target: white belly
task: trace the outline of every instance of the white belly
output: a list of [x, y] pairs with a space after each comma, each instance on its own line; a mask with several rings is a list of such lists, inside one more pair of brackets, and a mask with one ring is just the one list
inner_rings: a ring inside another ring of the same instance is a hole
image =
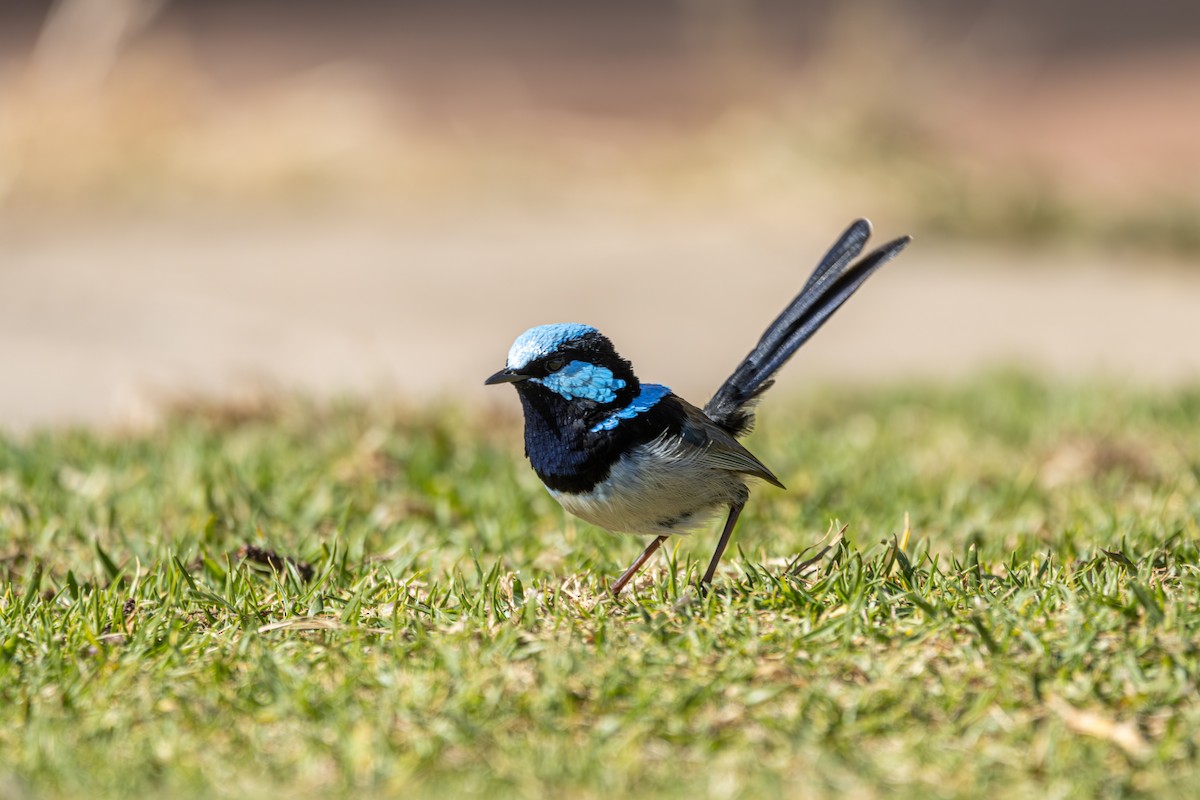
[[716, 469], [677, 452], [667, 452], [659, 441], [638, 448], [615, 463], [607, 479], [586, 493], [575, 494], [550, 490], [551, 494], [569, 512], [587, 521], [611, 531], [653, 535], [684, 534], [703, 523], [714, 513], [743, 498], [746, 492], [744, 476], [722, 469]]

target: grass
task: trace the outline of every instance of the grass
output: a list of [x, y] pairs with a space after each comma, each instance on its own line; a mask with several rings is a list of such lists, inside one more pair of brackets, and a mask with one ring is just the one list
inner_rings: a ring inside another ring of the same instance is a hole
[[[1200, 389], [1147, 394], [1100, 384], [1060, 386], [999, 374], [953, 388], [912, 387], [771, 397], [751, 446], [791, 488], [757, 490], [714, 591], [699, 599], [689, 589], [715, 538], [704, 533], [656, 559], [622, 604], [607, 600], [603, 590], [641, 545], [566, 520], [521, 460], [518, 419], [452, 408], [316, 407], [298, 399], [255, 406], [181, 408], [162, 429], [142, 433], [48, 432], [0, 443], [0, 796], [18, 797], [464, 795], [597, 797], [1186, 796], [1197, 783], [1200, 740]], [[797, 577], [785, 567], [824, 537], [834, 517], [846, 535]]]

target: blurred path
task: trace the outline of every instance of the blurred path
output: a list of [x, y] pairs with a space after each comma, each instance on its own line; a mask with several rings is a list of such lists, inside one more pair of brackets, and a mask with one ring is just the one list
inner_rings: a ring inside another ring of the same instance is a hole
[[[467, 402], [490, 400], [481, 379], [501, 365], [512, 337], [531, 324], [569, 320], [589, 321], [608, 333], [644, 375], [702, 400], [753, 343], [837, 231], [808, 232], [789, 240], [731, 228], [651, 226], [565, 219], [400, 227], [379, 222], [158, 226], [96, 231], [6, 233], [0, 248], [0, 427], [19, 430], [47, 424], [124, 422], [143, 413], [158, 399], [194, 392], [220, 395], [259, 385], [326, 394], [387, 391], [417, 397], [447, 394]], [[1070, 378], [1095, 373], [1142, 383], [1200, 379], [1200, 274], [1138, 259], [1137, 266], [1085, 256], [950, 250], [919, 238], [903, 257], [870, 282], [784, 372], [785, 387], [816, 381], [887, 381], [916, 377], [953, 378], [991, 365], [1016, 363]], [[880, 241], [902, 232], [882, 227], [875, 232]]]

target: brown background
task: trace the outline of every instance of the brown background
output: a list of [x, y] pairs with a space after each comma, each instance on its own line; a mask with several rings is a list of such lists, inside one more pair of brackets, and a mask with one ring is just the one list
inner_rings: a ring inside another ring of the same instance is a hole
[[872, 216], [881, 238], [912, 231], [916, 244], [857, 296], [784, 375], [792, 389], [825, 380], [951, 379], [999, 364], [1141, 382], [1194, 381], [1200, 372], [1200, 234], [1200, 6], [1190, 2], [1117, 3], [547, 2], [147, 2], [75, 0], [57, 5], [7, 1], [0, 11], [0, 426], [21, 429], [51, 422], [149, 420], [161, 399], [196, 392], [225, 396], [264, 386], [329, 394], [349, 391], [486, 401], [480, 379], [498, 366], [513, 336], [529, 324], [576, 319], [601, 326], [646, 375], [700, 399], [748, 348], [837, 231], [856, 214]]

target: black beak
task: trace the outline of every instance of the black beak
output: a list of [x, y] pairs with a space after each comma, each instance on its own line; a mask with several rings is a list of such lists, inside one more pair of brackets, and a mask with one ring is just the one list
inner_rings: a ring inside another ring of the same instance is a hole
[[521, 374], [511, 369], [506, 368], [497, 372], [489, 377], [484, 381], [484, 385], [492, 385], [519, 382], [528, 379], [527, 375]]

